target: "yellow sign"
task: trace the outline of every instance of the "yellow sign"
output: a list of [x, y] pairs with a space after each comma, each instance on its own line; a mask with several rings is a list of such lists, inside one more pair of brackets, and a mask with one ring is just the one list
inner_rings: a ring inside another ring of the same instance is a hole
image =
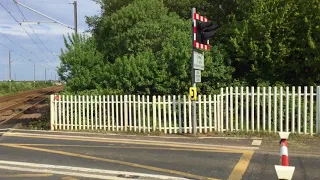
[[189, 91], [190, 97], [190, 98], [192, 101], [196, 101], [197, 99], [197, 88], [195, 87], [190, 87]]

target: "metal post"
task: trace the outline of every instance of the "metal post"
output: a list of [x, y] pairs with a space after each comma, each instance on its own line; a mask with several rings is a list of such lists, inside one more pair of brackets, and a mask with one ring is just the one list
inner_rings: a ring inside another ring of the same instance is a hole
[[320, 135], [320, 86], [317, 86], [317, 90], [316, 103], [316, 134], [319, 135]]
[[35, 87], [36, 78], [35, 75], [36, 70], [35, 67], [36, 67], [34, 62], [34, 89]]
[[11, 61], [12, 63], [11, 58], [11, 51], [9, 51], [9, 81], [11, 81]]
[[[74, 6], [74, 27], [76, 38], [77, 36], [78, 29], [77, 24], [78, 24], [77, 21], [77, 0], [74, 0], [74, 4], [73, 2]], [[76, 60], [76, 47], [75, 45], [74, 57]]]
[[[194, 24], [192, 27], [192, 54], [191, 69], [192, 83], [192, 87], [196, 87], [195, 78], [194, 79], [195, 75], [194, 77], [195, 69], [193, 68], [193, 64], [194, 58], [193, 60], [194, 55], [193, 57], [194, 49], [194, 37], [193, 28]], [[192, 101], [192, 108], [191, 110], [193, 122], [193, 133], [196, 134], [197, 132], [197, 124], [196, 107], [196, 101]], [[194, 23], [193, 20], [194, 13], [196, 13], [196, 8], [192, 8], [192, 15], [191, 13], [192, 24]]]
[[9, 51], [9, 92], [13, 91], [12, 90], [11, 77], [11, 61], [12, 63], [11, 58], [11, 51]]
[[77, 35], [78, 30], [77, 15], [77, 0], [74, 0], [74, 26], [75, 32]]
[[46, 75], [46, 70], [48, 69], [45, 69], [45, 84], [47, 80]]

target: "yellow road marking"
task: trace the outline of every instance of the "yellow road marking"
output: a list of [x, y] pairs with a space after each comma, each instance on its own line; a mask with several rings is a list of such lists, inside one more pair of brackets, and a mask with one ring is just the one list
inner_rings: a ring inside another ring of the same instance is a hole
[[30, 146], [35, 146], [42, 147], [40, 146], [47, 147], [73, 147], [92, 148], [113, 148], [132, 149], [141, 149], [160, 150], [179, 151], [183, 151], [202, 152], [209, 152], [228, 153], [233, 153], [234, 155], [234, 151], [226, 150], [214, 150], [196, 149], [178, 148], [166, 148], [158, 147], [134, 146], [128, 146], [130, 147], [122, 146], [114, 146], [110, 145], [100, 146], [80, 145], [74, 145], [56, 144], [25, 144], [7, 143], [0, 143], [0, 145], [11, 145]]
[[206, 146], [194, 144], [194, 147], [192, 147], [192, 144], [185, 144], [187, 145], [179, 144], [175, 144], [175, 142], [170, 142], [150, 141], [146, 141], [128, 140], [119, 142], [119, 139], [96, 139], [90, 138], [92, 139], [86, 138], [72, 137], [67, 137], [59, 136], [55, 137], [43, 135], [41, 136], [37, 136], [25, 134], [23, 134], [8, 133], [3, 135], [3, 136], [16, 137], [28, 138], [45, 139], [50, 139], [67, 140], [76, 141], [97, 142], [106, 142], [110, 143], [127, 144], [147, 145], [158, 146], [176, 147], [183, 148], [194, 149], [221, 150], [236, 153], [242, 153], [248, 150], [233, 149], [224, 147], [218, 147]]
[[118, 164], [130, 166], [139, 168], [151, 170], [156, 171], [173, 174], [179, 175], [185, 177], [200, 179], [211, 180], [218, 180], [215, 178], [213, 178], [201, 176], [183, 172], [167, 169], [161, 168], [145, 165], [123, 161], [104, 158], [86, 155], [73, 153], [55, 150], [51, 150], [47, 149], [32, 147], [18, 145], [10, 144], [0, 144], [3, 146], [11, 147], [15, 148], [32, 150], [44, 152], [52, 153], [70, 156], [88, 159], [101, 161], [105, 162]]
[[15, 174], [11, 175], [0, 175], [0, 178], [26, 178], [30, 177], [31, 178], [42, 177], [46, 177], [53, 176], [53, 174]]
[[254, 153], [253, 151], [248, 151], [244, 152], [239, 161], [234, 168], [229, 177], [228, 180], [241, 180], [242, 178], [242, 177], [246, 171], [247, 167], [248, 167]]
[[[134, 140], [130, 140], [126, 139], [126, 141], [121, 140], [123, 141], [119, 142], [119, 139], [111, 139], [107, 138], [101, 139], [89, 139], [78, 137], [53, 137], [49, 135], [50, 136], [37, 136], [33, 135], [9, 133], [4, 135], [6, 136], [21, 137], [37, 138], [42, 139], [55, 139], [64, 140], [79, 141], [98, 142], [117, 143], [124, 144], [147, 145], [159, 146], [174, 147], [178, 147], [176, 148], [162, 148], [162, 149], [175, 150], [181, 150], [177, 148], [185, 148], [184, 150], [191, 151], [215, 152], [230, 153], [239, 153], [243, 154], [240, 159], [238, 163], [237, 163], [229, 177], [230, 180], [235, 179], [241, 179], [247, 168], [251, 160], [254, 151], [250, 150], [232, 149], [225, 147], [208, 147], [201, 145], [195, 145], [195, 147], [190, 146], [193, 144], [188, 145], [178, 144], [173, 144], [176, 142], [165, 142], [165, 143], [157, 141], [150, 141]], [[152, 149], [152, 146], [147, 148]], [[156, 149], [160, 149], [161, 148], [154, 148]], [[126, 147], [122, 147], [120, 148], [124, 148]], [[139, 147], [134, 147], [137, 148]]]

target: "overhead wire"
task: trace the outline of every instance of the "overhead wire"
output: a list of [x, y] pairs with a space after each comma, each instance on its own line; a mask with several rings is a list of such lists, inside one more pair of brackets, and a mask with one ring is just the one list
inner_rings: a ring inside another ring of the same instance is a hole
[[39, 1], [35, 0], [27, 0], [28, 2], [35, 3], [55, 3], [66, 4], [70, 3], [70, 0], [69, 1], [67, 0], [58, 1], [56, 0], [48, 1], [50, 0], [37, 0]]
[[12, 40], [5, 35], [4, 33], [0, 32], [1, 35], [14, 44], [20, 47], [20, 48], [25, 50], [32, 54], [35, 54], [31, 51], [30, 51], [24, 47], [17, 43]]
[[[0, 42], [0, 46], [1, 45], [6, 48], [13, 53], [18, 55], [24, 59], [30, 62], [30, 63], [37, 64], [46, 68], [46, 67], [41, 64], [35, 62], [30, 59], [29, 59], [21, 54], [21, 53], [16, 52], [9, 47]], [[14, 61], [18, 61], [21, 59], [17, 59]], [[55, 70], [53, 69], [46, 69], [49, 70]], [[23, 59], [22, 61], [24, 61]]]
[[13, 50], [9, 47], [0, 42], [0, 46], [1, 45], [6, 48], [10, 51], [18, 55], [23, 58], [32, 63], [36, 63], [30, 59], [27, 58], [20, 53], [18, 53]]
[[[34, 30], [30, 24], [29, 25], [30, 29], [31, 29], [41, 43], [53, 56], [53, 52], [50, 50], [49, 49], [43, 42], [39, 37], [38, 35]], [[16, 6], [26, 22], [27, 20], [27, 19], [23, 13], [20, 8], [17, 4], [16, 2], [15, 4]], [[45, 53], [44, 53], [47, 58], [50, 59]]]
[[[12, 15], [10, 11], [9, 11], [4, 7], [2, 3], [0, 3], [0, 4], [7, 12], [7, 14], [8, 12], [10, 16], [19, 24], [18, 20]], [[25, 32], [33, 42], [33, 43], [37, 45], [35, 41], [31, 38], [30, 34], [24, 29], [26, 28], [23, 28], [20, 24], [20, 26]], [[38, 60], [42, 61], [44, 60], [42, 60], [37, 56], [34, 54], [34, 55]]]
[[46, 67], [42, 64], [40, 64], [32, 60], [27, 58], [28, 57], [23, 56], [22, 54], [15, 51], [9, 47], [0, 42], [0, 46], [1, 45], [6, 48], [13, 53], [18, 55], [24, 59], [30, 62], [31, 63], [37, 64], [41, 66]]
[[[20, 47], [20, 48], [25, 50], [32, 54], [34, 54], [33, 52], [25, 48], [17, 43], [13, 41], [4, 34], [1, 32], [0, 33], [1, 35], [14, 44]], [[18, 55], [29, 61], [33, 63], [35, 63], [35, 62], [30, 60], [23, 56], [22, 55], [21, 53], [14, 52], [12, 49], [5, 45], [1, 43], [0, 43], [1, 45], [8, 49], [12, 52], [13, 52]]]
[[[43, 51], [39, 46], [34, 40], [31, 36], [26, 30], [22, 25], [21, 27], [21, 25], [17, 19], [13, 16], [9, 10], [6, 9], [8, 8], [5, 8], [3, 4], [0, 2], [0, 7], [1, 5], [3, 9], [16, 21], [25, 32], [33, 42], [33, 43], [37, 45], [39, 49], [43, 52]], [[51, 66], [45, 61], [40, 59], [35, 55], [37, 58], [38, 59], [41, 61], [43, 61], [46, 65]]]
[[[28, 34], [30, 38], [30, 40], [31, 38], [33, 42], [36, 44], [41, 51], [46, 57], [48, 59], [49, 59], [45, 52], [43, 51], [39, 45], [35, 42], [33, 38], [32, 38], [31, 37], [29, 34], [28, 32]], [[15, 4], [17, 7], [19, 11], [22, 15], [25, 20], [25, 17], [20, 9], [17, 5], [16, 2]], [[38, 38], [39, 38], [32, 28], [31, 28], [30, 24], [29, 26]], [[24, 29], [22, 25], [17, 21], [18, 24]]]

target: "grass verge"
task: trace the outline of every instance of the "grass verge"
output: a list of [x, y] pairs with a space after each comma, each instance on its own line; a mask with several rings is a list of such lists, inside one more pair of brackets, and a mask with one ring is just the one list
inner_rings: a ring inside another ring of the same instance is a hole
[[34, 83], [32, 82], [17, 82], [13, 81], [11, 82], [0, 82], [0, 96], [3, 96], [16, 93], [23, 91], [31, 90], [34, 89], [38, 89], [53, 86], [54, 84], [50, 82], [36, 82], [34, 87]]
[[[215, 132], [199, 133], [195, 134], [191, 133], [183, 134], [184, 133], [171, 134], [158, 131], [152, 132], [142, 132], [144, 131], [139, 132], [119, 130], [120, 131], [112, 131], [97, 129], [83, 129], [79, 130], [60, 130], [58, 131], [81, 132], [95, 133], [108, 134], [129, 135], [146, 136], [158, 136], [181, 137], [191, 137], [195, 138], [204, 137], [231, 137], [254, 138], [262, 138], [266, 140], [270, 139], [271, 140], [279, 140], [279, 133], [259, 132], [242, 132], [244, 131], [232, 132], [229, 131], [225, 132]], [[21, 128], [27, 129], [40, 130], [50, 130], [50, 112], [48, 107], [48, 110], [42, 113], [42, 115], [39, 119], [35, 119], [31, 120], [28, 124], [25, 125]], [[307, 140], [320, 140], [320, 136], [318, 135], [313, 136], [294, 133], [291, 133], [289, 137], [290, 140], [302, 141]]]
[[[225, 133], [219, 132], [215, 132], [199, 133], [195, 134], [191, 133], [186, 134], [180, 133], [175, 134], [171, 134], [158, 131], [152, 132], [142, 132], [144, 131], [139, 132], [119, 130], [120, 131], [112, 131], [96, 129], [83, 129], [79, 130], [60, 130], [58, 131], [73, 132], [85, 132], [90, 133], [111, 134], [126, 135], [147, 136], [157, 136], [178, 137], [188, 137], [192, 138], [209, 137], [231, 137], [252, 138], [262, 138], [268, 140], [279, 140], [279, 136], [278, 133], [258, 132], [223, 132]], [[320, 140], [320, 136], [314, 136], [298, 134], [290, 134], [289, 139], [290, 137], [290, 140], [300, 141], [309, 140]], [[35, 124], [39, 124], [41, 126], [37, 128], [40, 129], [38, 128], [48, 127], [49, 130], [50, 124], [50, 120], [48, 119], [43, 122], [37, 122], [36, 120]], [[42, 124], [46, 121], [45, 125]]]

